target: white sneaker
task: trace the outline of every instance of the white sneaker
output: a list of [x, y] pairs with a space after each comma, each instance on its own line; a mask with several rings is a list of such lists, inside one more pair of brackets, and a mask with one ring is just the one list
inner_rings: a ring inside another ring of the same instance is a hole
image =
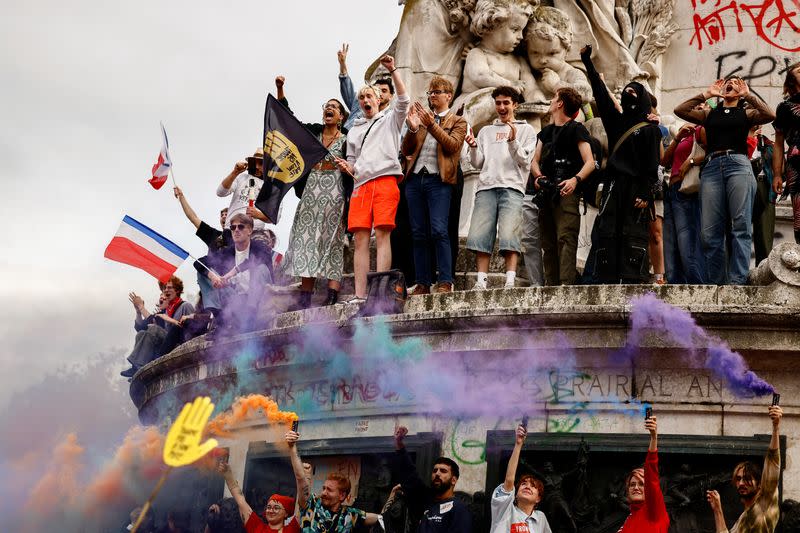
[[487, 290], [487, 285], [485, 281], [477, 281], [473, 287], [472, 286], [472, 290]]
[[515, 286], [515, 281], [506, 281], [504, 285], [504, 288], [514, 288]]

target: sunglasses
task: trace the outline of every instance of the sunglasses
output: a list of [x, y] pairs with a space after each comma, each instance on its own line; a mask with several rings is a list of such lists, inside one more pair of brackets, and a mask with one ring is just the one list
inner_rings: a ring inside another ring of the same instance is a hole
[[448, 93], [448, 91], [440, 90], [433, 90], [431, 91], [427, 91], [426, 94], [428, 96], [434, 96], [442, 94]]
[[235, 230], [243, 231], [246, 229], [244, 228], [249, 228], [249, 226], [245, 224], [231, 224], [230, 227], [232, 231], [237, 231]]

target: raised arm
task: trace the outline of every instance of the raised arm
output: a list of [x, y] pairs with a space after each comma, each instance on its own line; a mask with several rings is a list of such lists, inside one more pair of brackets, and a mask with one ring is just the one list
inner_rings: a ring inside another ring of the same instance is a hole
[[520, 454], [526, 438], [527, 432], [525, 427], [521, 424], [516, 429], [515, 444], [510, 458], [508, 464], [503, 485], [503, 489], [507, 492], [511, 492], [515, 486], [515, 480]]
[[645, 466], [645, 504], [649, 519], [654, 522], [660, 522], [667, 516], [667, 512], [663, 496], [660, 485], [658, 464], [657, 443], [657, 421], [655, 416], [652, 416], [645, 421], [645, 428], [650, 432], [650, 441]]
[[179, 201], [183, 211], [186, 216], [195, 227], [195, 228], [199, 228], [201, 221], [187, 201], [180, 188], [176, 186], [173, 190], [175, 196]]
[[237, 176], [246, 170], [248, 165], [246, 161], [238, 161], [231, 172], [224, 178], [218, 187], [217, 192], [217, 196], [222, 197], [227, 196], [231, 194], [231, 188]]
[[675, 115], [689, 122], [700, 125], [704, 124], [709, 112], [710, 111], [697, 107], [710, 98], [723, 96], [721, 92], [725, 81], [720, 79], [716, 81], [711, 85], [702, 93], [691, 98], [680, 104], [674, 108]]
[[221, 462], [218, 468], [218, 472], [223, 475], [226, 484], [231, 494], [237, 505], [242, 521], [246, 524], [250, 517], [253, 511], [247, 502], [240, 487], [233, 474], [229, 466], [226, 462]]
[[345, 43], [342, 46], [341, 50], [337, 51], [337, 56], [339, 64], [339, 72], [340, 92], [341, 96], [351, 113], [359, 107], [359, 103], [352, 80], [349, 75], [346, 64], [346, 60], [349, 49], [349, 45]]
[[296, 480], [296, 496], [298, 505], [301, 510], [306, 507], [310, 496], [310, 486], [304, 470], [303, 464], [296, 447], [296, 444], [299, 439], [299, 434], [293, 431], [290, 431], [285, 434], [285, 439], [289, 447], [290, 460]]
[[581, 49], [580, 54], [581, 59], [586, 69], [586, 74], [592, 88], [592, 93], [598, 108], [601, 119], [607, 119], [621, 115], [607, 87], [601, 78], [591, 59], [592, 49], [592, 45], [586, 45]]
[[775, 120], [775, 112], [760, 98], [751, 92], [746, 82], [738, 79], [734, 81], [740, 95], [751, 107], [746, 112], [749, 122], [751, 126], [766, 124]]
[[389, 55], [384, 55], [380, 60], [381, 64], [387, 69], [391, 76], [395, 89], [396, 95], [396, 99], [392, 110], [394, 114], [395, 125], [398, 131], [401, 131], [410, 106], [410, 99], [407, 94], [407, 90], [395, 64], [395, 58]]
[[762, 475], [758, 498], [759, 498], [762, 508], [766, 509], [769, 506], [778, 506], [778, 485], [780, 474], [780, 423], [782, 416], [782, 410], [780, 406], [770, 406], [769, 413], [772, 423], [772, 435], [762, 471]]

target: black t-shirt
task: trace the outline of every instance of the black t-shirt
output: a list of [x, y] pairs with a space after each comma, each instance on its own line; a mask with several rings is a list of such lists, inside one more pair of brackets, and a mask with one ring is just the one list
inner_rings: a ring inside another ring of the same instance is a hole
[[707, 154], [723, 150], [733, 150], [739, 154], [747, 155], [747, 139], [750, 127], [750, 122], [743, 107], [725, 107], [721, 105], [710, 111], [704, 125], [707, 138]]
[[537, 136], [538, 142], [542, 143], [542, 156], [540, 162], [540, 167], [544, 175], [550, 179], [555, 180], [559, 176], [564, 179], [573, 177], [583, 165], [583, 161], [579, 148], [579, 142], [590, 142], [591, 138], [589, 133], [583, 124], [571, 120], [562, 126], [551, 124], [542, 129]]
[[226, 229], [221, 231], [208, 225], [202, 221], [197, 229], [196, 234], [208, 247], [210, 251], [221, 249], [228, 245], [232, 242], [230, 229]]
[[445, 500], [433, 502], [426, 506], [423, 516], [419, 524], [418, 533], [471, 533], [472, 529], [472, 517], [466, 505], [460, 501], [455, 499], [449, 499]]

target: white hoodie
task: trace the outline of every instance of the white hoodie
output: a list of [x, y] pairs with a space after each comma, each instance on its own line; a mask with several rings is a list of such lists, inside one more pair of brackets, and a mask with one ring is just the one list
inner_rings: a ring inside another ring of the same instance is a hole
[[511, 128], [497, 118], [491, 125], [484, 126], [480, 131], [476, 140], [477, 144], [476, 148], [470, 148], [470, 156], [471, 164], [477, 169], [481, 169], [477, 184], [476, 192], [495, 188], [512, 188], [524, 194], [532, 159], [535, 151], [536, 137], [534, 130], [528, 123], [522, 120], [515, 120], [516, 138], [512, 143], [507, 141]]
[[[354, 168], [355, 179], [353, 184], [356, 188], [373, 179], [383, 176], [392, 175], [399, 176], [403, 174], [399, 159], [401, 133], [406, 117], [411, 98], [407, 95], [397, 95], [394, 106], [377, 113], [372, 119], [360, 118], [355, 121], [354, 125], [347, 135], [347, 160]], [[369, 133], [364, 142], [364, 136], [369, 128]]]

